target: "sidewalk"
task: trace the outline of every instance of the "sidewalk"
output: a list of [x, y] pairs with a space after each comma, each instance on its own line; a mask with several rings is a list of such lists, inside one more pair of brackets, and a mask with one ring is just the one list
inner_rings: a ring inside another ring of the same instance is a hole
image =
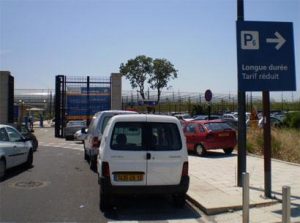
[[[229, 223], [236, 222], [242, 222], [242, 188], [237, 187], [237, 155], [227, 156], [220, 149], [220, 152], [213, 152], [205, 157], [189, 156], [190, 187], [188, 193], [188, 199], [195, 205], [209, 215], [215, 215], [215, 222]], [[275, 160], [272, 160], [272, 195], [276, 199], [264, 199], [264, 159], [252, 156], [247, 156], [247, 172], [249, 173], [250, 189], [250, 203], [251, 207], [250, 214], [250, 222], [281, 222], [282, 214], [281, 193], [282, 195], [282, 186], [291, 186], [291, 222], [300, 222], [300, 165], [296, 165]], [[221, 213], [227, 214], [217, 215]]]

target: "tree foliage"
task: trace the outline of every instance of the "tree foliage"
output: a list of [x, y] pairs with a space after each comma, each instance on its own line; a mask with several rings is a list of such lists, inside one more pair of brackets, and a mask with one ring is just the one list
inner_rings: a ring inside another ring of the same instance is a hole
[[150, 75], [148, 82], [150, 84], [150, 88], [155, 90], [156, 88], [157, 92], [157, 104], [160, 100], [161, 92], [163, 88], [167, 87], [169, 82], [171, 78], [173, 79], [177, 78], [177, 71], [172, 63], [165, 59], [155, 59], [153, 62], [153, 71]]
[[145, 100], [145, 85], [146, 79], [151, 89], [157, 90], [157, 103], [159, 103], [162, 89], [168, 86], [168, 82], [172, 79], [177, 78], [177, 71], [172, 63], [165, 59], [156, 59], [154, 60], [150, 57], [144, 55], [140, 55], [133, 59], [128, 60], [126, 64], [121, 63], [120, 68], [120, 72], [124, 77], [130, 81], [131, 86], [133, 89], [138, 88], [138, 92], [139, 92], [143, 100]]
[[133, 59], [128, 60], [126, 64], [124, 66], [123, 62], [120, 66], [120, 73], [124, 76], [130, 81], [131, 86], [133, 89], [138, 88], [138, 92], [139, 92], [143, 100], [145, 100], [145, 96], [144, 89], [145, 89], [144, 84], [147, 78], [147, 76], [151, 74], [153, 69], [152, 62], [152, 58], [142, 55], [140, 55]]

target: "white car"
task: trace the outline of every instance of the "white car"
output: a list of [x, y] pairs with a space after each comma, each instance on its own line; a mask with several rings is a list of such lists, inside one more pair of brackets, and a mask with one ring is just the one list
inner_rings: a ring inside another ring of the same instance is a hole
[[33, 159], [33, 150], [32, 145], [29, 139], [25, 139], [14, 127], [7, 125], [0, 124], [0, 180], [4, 180], [6, 170], [13, 167], [26, 163], [26, 166], [29, 167], [32, 165]]
[[75, 140], [84, 141], [85, 137], [86, 138], [87, 135], [82, 129], [77, 131], [74, 133], [74, 138]]
[[107, 123], [110, 118], [116, 115], [123, 114], [135, 114], [137, 113], [132, 111], [114, 110], [105, 110], [107, 111], [102, 111], [95, 114], [92, 119], [87, 131], [85, 132], [86, 136], [84, 140], [84, 159], [88, 161], [90, 165], [90, 168], [95, 171], [96, 170], [97, 162], [98, 149], [101, 142], [102, 136], [103, 133]]
[[100, 186], [100, 210], [105, 211], [111, 207], [111, 198], [116, 195], [145, 194], [167, 194], [172, 195], [175, 206], [182, 207], [185, 203], [185, 196], [189, 186], [188, 165], [188, 156], [185, 139], [178, 119], [170, 116], [137, 114], [131, 115], [119, 115], [114, 117], [109, 121], [103, 134], [98, 157], [98, 182]]

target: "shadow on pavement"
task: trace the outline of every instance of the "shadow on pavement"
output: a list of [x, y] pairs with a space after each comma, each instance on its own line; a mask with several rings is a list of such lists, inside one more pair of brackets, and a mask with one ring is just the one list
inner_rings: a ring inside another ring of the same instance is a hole
[[5, 178], [1, 181], [3, 182], [10, 179], [15, 177], [20, 174], [26, 171], [30, 171], [30, 170], [35, 167], [33, 165], [30, 167], [29, 168], [24, 165], [26, 164], [22, 164], [22, 165], [11, 168], [7, 170], [6, 171]]
[[190, 153], [189, 155], [192, 156], [202, 158], [218, 159], [225, 158], [230, 158], [235, 157], [238, 155], [233, 153], [229, 155], [227, 155], [223, 152], [215, 151], [207, 151], [205, 155], [201, 157], [200, 157], [195, 154]]
[[155, 196], [150, 196], [124, 197], [119, 197], [114, 201], [115, 205], [112, 211], [105, 213], [105, 217], [112, 220], [141, 221], [146, 221], [169, 220], [194, 219], [202, 218], [200, 214], [191, 206], [187, 202], [183, 208], [176, 208], [173, 206], [172, 199], [168, 196]]

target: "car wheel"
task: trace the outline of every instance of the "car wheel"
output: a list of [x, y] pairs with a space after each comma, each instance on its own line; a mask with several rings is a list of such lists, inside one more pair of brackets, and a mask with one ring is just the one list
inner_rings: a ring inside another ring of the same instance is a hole
[[96, 156], [91, 156], [90, 159], [90, 163], [89, 163], [90, 165], [90, 169], [95, 172], [97, 171], [97, 161]]
[[225, 148], [227, 149], [223, 149], [226, 155], [228, 155], [232, 154], [233, 150], [233, 148]]
[[88, 161], [89, 158], [87, 154], [86, 155], [86, 150], [84, 150], [84, 160]]
[[173, 197], [173, 202], [175, 207], [180, 208], [184, 207], [185, 203], [185, 194], [174, 194]]
[[27, 159], [26, 163], [26, 167], [28, 168], [32, 167], [33, 159], [33, 153], [32, 149], [30, 149]]
[[99, 206], [100, 204], [100, 210], [103, 212], [109, 211], [110, 207], [111, 207], [110, 200], [110, 196], [106, 193], [105, 193], [101, 187], [100, 185], [100, 201]]
[[32, 142], [33, 150], [36, 151], [38, 147], [38, 143], [37, 139], [33, 139]]
[[205, 148], [200, 144], [196, 146], [195, 151], [198, 156], [204, 156], [206, 152]]
[[5, 177], [6, 167], [6, 163], [4, 159], [1, 159], [0, 162], [0, 181], [3, 181]]

